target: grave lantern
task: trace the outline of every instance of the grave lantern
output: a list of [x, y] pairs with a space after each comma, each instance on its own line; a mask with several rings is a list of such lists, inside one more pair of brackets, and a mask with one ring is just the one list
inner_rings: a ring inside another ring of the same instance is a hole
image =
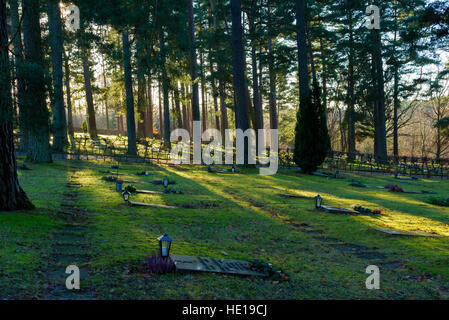
[[163, 184], [164, 188], [167, 188], [169, 184], [169, 178], [168, 177], [164, 177], [163, 180]]
[[129, 197], [131, 194], [126, 188], [125, 190], [122, 194], [124, 201], [127, 202], [129, 201]]
[[161, 236], [157, 239], [159, 243], [159, 252], [161, 257], [165, 258], [169, 257], [170, 247], [171, 247], [172, 239], [168, 236], [166, 232]]
[[321, 208], [323, 199], [320, 195], [317, 195], [315, 198], [315, 206], [317, 209]]

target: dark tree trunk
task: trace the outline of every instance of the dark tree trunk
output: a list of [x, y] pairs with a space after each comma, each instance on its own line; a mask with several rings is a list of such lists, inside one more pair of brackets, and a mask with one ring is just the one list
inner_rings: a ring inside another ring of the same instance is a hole
[[203, 56], [203, 52], [200, 52], [200, 58], [201, 70], [200, 74], [201, 88], [201, 96], [202, 116], [202, 131], [207, 130], [207, 124], [208, 120], [207, 113], [207, 101], [205, 83], [205, 79], [204, 74], [205, 66]]
[[43, 56], [41, 40], [41, 31], [39, 19], [39, 3], [34, 0], [23, 0], [23, 26], [24, 42], [25, 60], [28, 65], [34, 71], [26, 73], [25, 78], [26, 93], [25, 96], [25, 111], [24, 118], [29, 135], [27, 159], [33, 162], [52, 162], [49, 139], [50, 135], [49, 116], [49, 110], [47, 109], [45, 93], [46, 92], [44, 70]]
[[85, 91], [87, 106], [88, 126], [88, 130], [89, 134], [92, 139], [96, 139], [98, 136], [97, 132], [96, 119], [94, 104], [93, 99], [93, 95], [91, 83], [91, 72], [86, 51], [83, 55], [82, 60], [84, 80], [85, 87]]
[[176, 81], [174, 90], [173, 95], [174, 93], [175, 106], [175, 110], [177, 118], [178, 128], [183, 128], [182, 116], [181, 111], [180, 100], [179, 87], [177, 81]]
[[373, 45], [373, 58], [372, 56], [374, 79], [374, 92], [375, 100], [374, 104], [375, 112], [374, 111], [375, 119], [375, 156], [378, 161], [383, 162], [387, 160], [386, 128], [385, 105], [384, 78], [383, 74], [382, 53], [382, 48], [380, 30], [376, 29], [372, 29]]
[[[245, 131], [250, 128], [248, 113], [248, 103], [246, 93], [246, 83], [244, 73], [245, 64], [244, 61], [244, 51], [242, 35], [243, 35], [241, 16], [241, 0], [231, 0], [232, 28], [232, 51], [233, 73], [234, 90], [235, 110], [236, 128]], [[245, 138], [244, 149], [244, 164], [248, 164], [248, 142]]]
[[305, 9], [304, 0], [296, 0], [296, 24], [297, 34], [298, 52], [299, 74], [299, 89], [301, 100], [306, 99], [310, 96], [309, 77], [307, 62], [306, 34], [305, 28], [306, 24], [304, 14]]
[[144, 38], [141, 30], [137, 29], [136, 39], [137, 55], [137, 109], [138, 117], [137, 132], [137, 136], [139, 139], [145, 137], [145, 113], [147, 108], [145, 100], [145, 94], [146, 82], [144, 68], [144, 61], [145, 57], [144, 48]]
[[153, 128], [153, 97], [151, 76], [148, 76], [148, 107], [147, 111], [146, 128], [146, 133], [149, 138], [153, 138], [154, 137]]
[[73, 137], [74, 135], [73, 118], [72, 108], [71, 97], [70, 78], [70, 74], [69, 59], [66, 54], [65, 57], [65, 62], [64, 60], [65, 70], [64, 74], [65, 76], [66, 98], [67, 108], [67, 116], [68, 132], [69, 136]]
[[128, 155], [137, 155], [136, 134], [135, 116], [134, 107], [134, 103], [132, 83], [131, 58], [129, 38], [129, 34], [127, 31], [122, 34], [124, 61], [124, 74], [126, 97], [126, 119], [127, 123], [128, 145]]
[[220, 104], [221, 114], [221, 130], [223, 142], [223, 144], [226, 138], [226, 131], [229, 127], [228, 120], [227, 110], [225, 102], [226, 95], [225, 94], [225, 85], [223, 80], [220, 76], [219, 83]]
[[170, 118], [169, 97], [169, 81], [166, 68], [166, 57], [165, 40], [163, 34], [163, 32], [159, 32], [159, 41], [162, 59], [162, 85], [164, 112], [164, 143], [167, 148], [171, 147], [170, 146]]
[[13, 125], [13, 109], [11, 97], [11, 91], [10, 66], [7, 46], [8, 40], [6, 18], [6, 0], [0, 0], [0, 83], [2, 84], [0, 87], [0, 182], [0, 211], [6, 211], [26, 209], [32, 209], [33, 206], [20, 186], [17, 174], [17, 166], [14, 148]]
[[163, 119], [162, 104], [162, 91], [161, 84], [162, 80], [160, 78], [158, 81], [158, 88], [159, 114], [159, 130], [160, 138], [162, 139], [164, 135]]
[[256, 33], [254, 22], [254, 17], [251, 17], [250, 22], [250, 33], [253, 37], [251, 47], [252, 70], [253, 86], [253, 98], [254, 114], [254, 118], [255, 130], [262, 129], [264, 128], [263, 119], [263, 112], [261, 103], [259, 86], [258, 71], [257, 59], [255, 37], [255, 31]]
[[349, 41], [348, 70], [348, 89], [347, 93], [348, 115], [348, 151], [350, 155], [349, 159], [352, 160], [356, 151], [355, 130], [355, 115], [354, 82], [354, 37], [353, 32], [352, 13], [350, 10], [348, 14], [349, 26]]
[[188, 20], [189, 28], [190, 50], [190, 64], [192, 87], [192, 113], [193, 121], [200, 121], [199, 95], [198, 84], [196, 80], [198, 76], [197, 57], [196, 50], [195, 29], [193, 7], [193, 0], [188, 0]]
[[48, 0], [47, 6], [48, 10], [49, 30], [49, 36], [51, 51], [52, 70], [53, 80], [53, 93], [52, 97], [53, 107], [53, 149], [58, 152], [61, 152], [68, 143], [67, 136], [67, 126], [66, 113], [64, 104], [63, 81], [63, 50], [62, 29], [61, 14], [58, 0]]
[[183, 128], [190, 132], [190, 128], [188, 120], [188, 114], [186, 102], [186, 91], [184, 83], [181, 83], [182, 105], [183, 126]]
[[[28, 146], [27, 139], [28, 141], [28, 132], [25, 126], [25, 121], [24, 117], [25, 113], [24, 107], [25, 87], [23, 75], [23, 52], [22, 37], [21, 32], [18, 32], [13, 40], [15, 60], [16, 75], [17, 81], [17, 99], [19, 115], [19, 128], [21, 137], [20, 140], [22, 150], [27, 150]], [[11, 24], [13, 32], [21, 28], [20, 24], [20, 20], [18, 10], [18, 0], [9, 1], [10, 5], [11, 15]]]
[[[108, 96], [107, 91], [104, 98], [106, 100], [104, 101], [105, 105], [106, 121], [106, 129], [109, 130], [110, 130], [109, 117], [109, 109]], [[103, 84], [104, 88], [106, 91], [107, 89], [107, 84], [106, 75], [106, 71], [104, 62], [104, 58], [102, 61]]]
[[[276, 80], [276, 74], [274, 69], [275, 67], [274, 63], [273, 42], [271, 35], [272, 31], [273, 33], [272, 26], [272, 22], [270, 17], [269, 26], [268, 51], [268, 56], [269, 78], [269, 94], [270, 116], [270, 129], [278, 129], [278, 122], [279, 124], [277, 105]], [[271, 14], [271, 7], [269, 3], [269, 10]]]

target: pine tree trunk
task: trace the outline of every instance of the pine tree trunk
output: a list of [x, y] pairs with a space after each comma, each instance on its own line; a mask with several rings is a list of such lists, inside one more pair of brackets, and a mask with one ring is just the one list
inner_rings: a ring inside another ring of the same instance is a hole
[[184, 83], [181, 83], [181, 92], [182, 98], [181, 96], [182, 101], [182, 105], [183, 127], [184, 129], [190, 132], [188, 118], [188, 113], [186, 103], [186, 91]]
[[92, 139], [96, 139], [98, 136], [97, 132], [96, 119], [93, 97], [91, 82], [91, 73], [87, 55], [85, 52], [82, 57], [83, 72], [84, 78], [87, 107], [88, 125], [88, 130], [89, 134]]
[[[236, 129], [240, 129], [244, 132], [250, 128], [248, 113], [248, 103], [246, 94], [247, 90], [244, 72], [245, 65], [244, 60], [243, 34], [241, 16], [241, 0], [231, 0], [232, 28], [232, 55], [233, 73], [234, 91], [235, 109]], [[248, 164], [248, 142], [245, 138], [244, 149], [244, 164]]]
[[174, 92], [175, 108], [177, 119], [178, 127], [179, 129], [183, 127], [182, 117], [181, 110], [180, 102], [179, 87], [177, 81], [176, 82]]
[[386, 128], [385, 107], [385, 99], [384, 82], [382, 56], [382, 48], [380, 30], [376, 29], [372, 29], [373, 43], [373, 55], [372, 59], [373, 65], [374, 79], [375, 87], [374, 85], [375, 101], [374, 105], [375, 109], [375, 157], [380, 162], [385, 162], [387, 159]]
[[[104, 100], [105, 105], [106, 121], [106, 128], [109, 132], [110, 128], [109, 121], [109, 111], [108, 96], [106, 92], [105, 97], [105, 102]], [[107, 89], [106, 70], [105, 68], [104, 59], [102, 59], [103, 79], [103, 85], [105, 90]]]
[[137, 132], [138, 139], [146, 137], [145, 130], [145, 113], [147, 109], [145, 101], [145, 94], [146, 82], [144, 68], [144, 39], [141, 29], [140, 31], [136, 26], [137, 32], [136, 36], [137, 58], [137, 111], [138, 115]]
[[63, 81], [63, 50], [62, 29], [61, 14], [58, 0], [48, 0], [47, 6], [48, 10], [49, 30], [49, 37], [51, 52], [53, 83], [53, 95], [52, 99], [53, 105], [53, 149], [58, 152], [62, 152], [68, 142], [67, 137], [67, 126], [66, 113], [64, 104]]
[[351, 10], [348, 16], [349, 22], [349, 44], [348, 67], [348, 89], [347, 93], [348, 113], [348, 144], [349, 160], [353, 160], [356, 151], [355, 130], [355, 115], [354, 86], [354, 40], [352, 18]]
[[193, 121], [200, 121], [199, 95], [198, 84], [196, 80], [198, 76], [197, 57], [196, 50], [195, 29], [193, 7], [193, 0], [188, 0], [188, 19], [189, 29], [190, 51], [190, 64], [192, 87], [192, 115]]
[[[24, 109], [25, 90], [25, 86], [23, 76], [23, 52], [22, 37], [21, 32], [18, 32], [13, 40], [15, 60], [15, 64], [17, 83], [17, 99], [19, 115], [19, 128], [21, 136], [20, 141], [22, 150], [27, 150], [28, 131], [26, 129], [24, 116], [26, 111]], [[11, 25], [13, 32], [21, 27], [20, 24], [20, 20], [18, 10], [18, 0], [9, 1], [10, 5], [11, 17]]]
[[123, 45], [124, 61], [124, 74], [126, 97], [126, 119], [127, 123], [128, 145], [128, 155], [137, 155], [136, 134], [135, 116], [134, 107], [134, 103], [132, 83], [131, 58], [129, 38], [129, 34], [126, 30], [122, 36]]
[[69, 60], [67, 56], [65, 56], [65, 62], [64, 60], [65, 70], [64, 72], [65, 80], [67, 111], [67, 118], [68, 132], [69, 136], [73, 137], [74, 135], [73, 119], [72, 106], [71, 98], [70, 77], [70, 73]]
[[159, 79], [158, 82], [158, 88], [159, 114], [159, 130], [160, 138], [162, 139], [164, 135], [163, 119], [162, 104], [162, 94], [161, 83], [161, 79]]
[[202, 119], [202, 129], [203, 131], [207, 130], [207, 124], [208, 120], [207, 111], [207, 103], [205, 83], [204, 71], [205, 67], [204, 63], [203, 54], [204, 53], [200, 52], [200, 58], [201, 70], [200, 75], [201, 87], [201, 91]]
[[0, 182], [0, 211], [6, 211], [26, 209], [32, 209], [33, 206], [20, 186], [17, 174], [17, 166], [14, 148], [13, 125], [13, 109], [11, 97], [11, 90], [10, 65], [7, 46], [8, 40], [6, 19], [6, 0], [0, 0], [0, 83], [2, 84], [0, 87]]
[[[263, 119], [263, 112], [260, 97], [259, 85], [258, 72], [257, 59], [255, 39], [252, 40], [251, 51], [252, 68], [253, 90], [253, 101], [254, 111], [255, 125], [254, 129], [256, 130], [264, 128]], [[250, 33], [254, 39], [255, 37], [255, 28], [253, 18], [250, 21]]]
[[220, 104], [221, 116], [221, 127], [222, 139], [223, 143], [225, 142], [226, 138], [226, 131], [229, 127], [227, 110], [225, 102], [225, 85], [223, 80], [220, 76], [219, 83]]
[[148, 103], [146, 127], [146, 133], [148, 137], [152, 139], [154, 137], [153, 128], [153, 98], [152, 85], [151, 76], [148, 76]]
[[162, 32], [159, 32], [159, 41], [162, 59], [162, 91], [163, 95], [164, 129], [164, 143], [167, 148], [171, 147], [170, 146], [170, 118], [169, 97], [169, 81], [166, 68], [166, 63], [165, 40]]
[[27, 89], [25, 92], [25, 111], [24, 116], [26, 127], [29, 133], [27, 159], [33, 162], [52, 162], [49, 139], [50, 138], [49, 115], [49, 111], [47, 108], [45, 96], [46, 91], [45, 82], [43, 56], [41, 40], [41, 31], [39, 19], [39, 2], [32, 0], [23, 0], [23, 25], [24, 43], [25, 61], [33, 71], [29, 72], [25, 75], [25, 86]]
[[304, 0], [296, 0], [296, 24], [297, 34], [298, 52], [299, 74], [299, 89], [301, 100], [302, 102], [310, 96], [309, 77], [307, 62], [306, 33], [305, 26], [306, 24], [304, 14], [305, 7]]
[[274, 68], [273, 41], [271, 35], [272, 31], [271, 10], [271, 5], [269, 1], [268, 8], [270, 14], [269, 19], [269, 27], [268, 50], [268, 56], [269, 78], [269, 87], [270, 89], [269, 94], [270, 116], [270, 129], [278, 129], [278, 122], [279, 124], [277, 105], [276, 80], [276, 74]]

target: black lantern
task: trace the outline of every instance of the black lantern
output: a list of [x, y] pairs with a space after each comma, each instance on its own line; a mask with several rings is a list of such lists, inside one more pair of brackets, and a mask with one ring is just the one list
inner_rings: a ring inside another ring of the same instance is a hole
[[163, 180], [163, 184], [164, 188], [167, 188], [169, 184], [169, 178], [168, 177], [164, 177]]
[[170, 247], [171, 247], [172, 239], [168, 236], [166, 232], [156, 240], [160, 241], [159, 242], [159, 248], [160, 256], [164, 258], [165, 258], [169, 257]]
[[321, 208], [323, 199], [320, 195], [317, 195], [315, 198], [315, 206], [317, 209]]
[[127, 202], [129, 201], [129, 197], [131, 194], [126, 188], [125, 190], [122, 194], [124, 201]]

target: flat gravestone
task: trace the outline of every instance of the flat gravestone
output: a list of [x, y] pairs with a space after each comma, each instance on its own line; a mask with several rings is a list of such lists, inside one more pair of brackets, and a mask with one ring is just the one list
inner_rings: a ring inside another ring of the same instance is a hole
[[240, 260], [222, 259], [206, 257], [199, 257], [180, 255], [170, 255], [176, 266], [177, 270], [190, 271], [210, 272], [217, 273], [222, 273], [239, 275], [256, 276], [267, 277], [267, 274], [254, 271], [246, 267], [250, 265], [251, 263], [247, 261]]
[[165, 208], [176, 209], [180, 209], [180, 207], [164, 205], [153, 204], [145, 203], [140, 202], [128, 201], [129, 206], [133, 206], [150, 207]]
[[374, 231], [385, 234], [389, 235], [398, 236], [407, 236], [426, 237], [442, 237], [441, 235], [426, 233], [428, 232], [418, 231], [400, 231], [388, 229], [379, 228], [375, 228]]
[[328, 206], [321, 205], [321, 210], [327, 213], [338, 214], [360, 214], [360, 213], [354, 210], [343, 208]]
[[142, 194], [163, 194], [163, 193], [158, 191], [142, 190], [136, 190], [135, 193]]

